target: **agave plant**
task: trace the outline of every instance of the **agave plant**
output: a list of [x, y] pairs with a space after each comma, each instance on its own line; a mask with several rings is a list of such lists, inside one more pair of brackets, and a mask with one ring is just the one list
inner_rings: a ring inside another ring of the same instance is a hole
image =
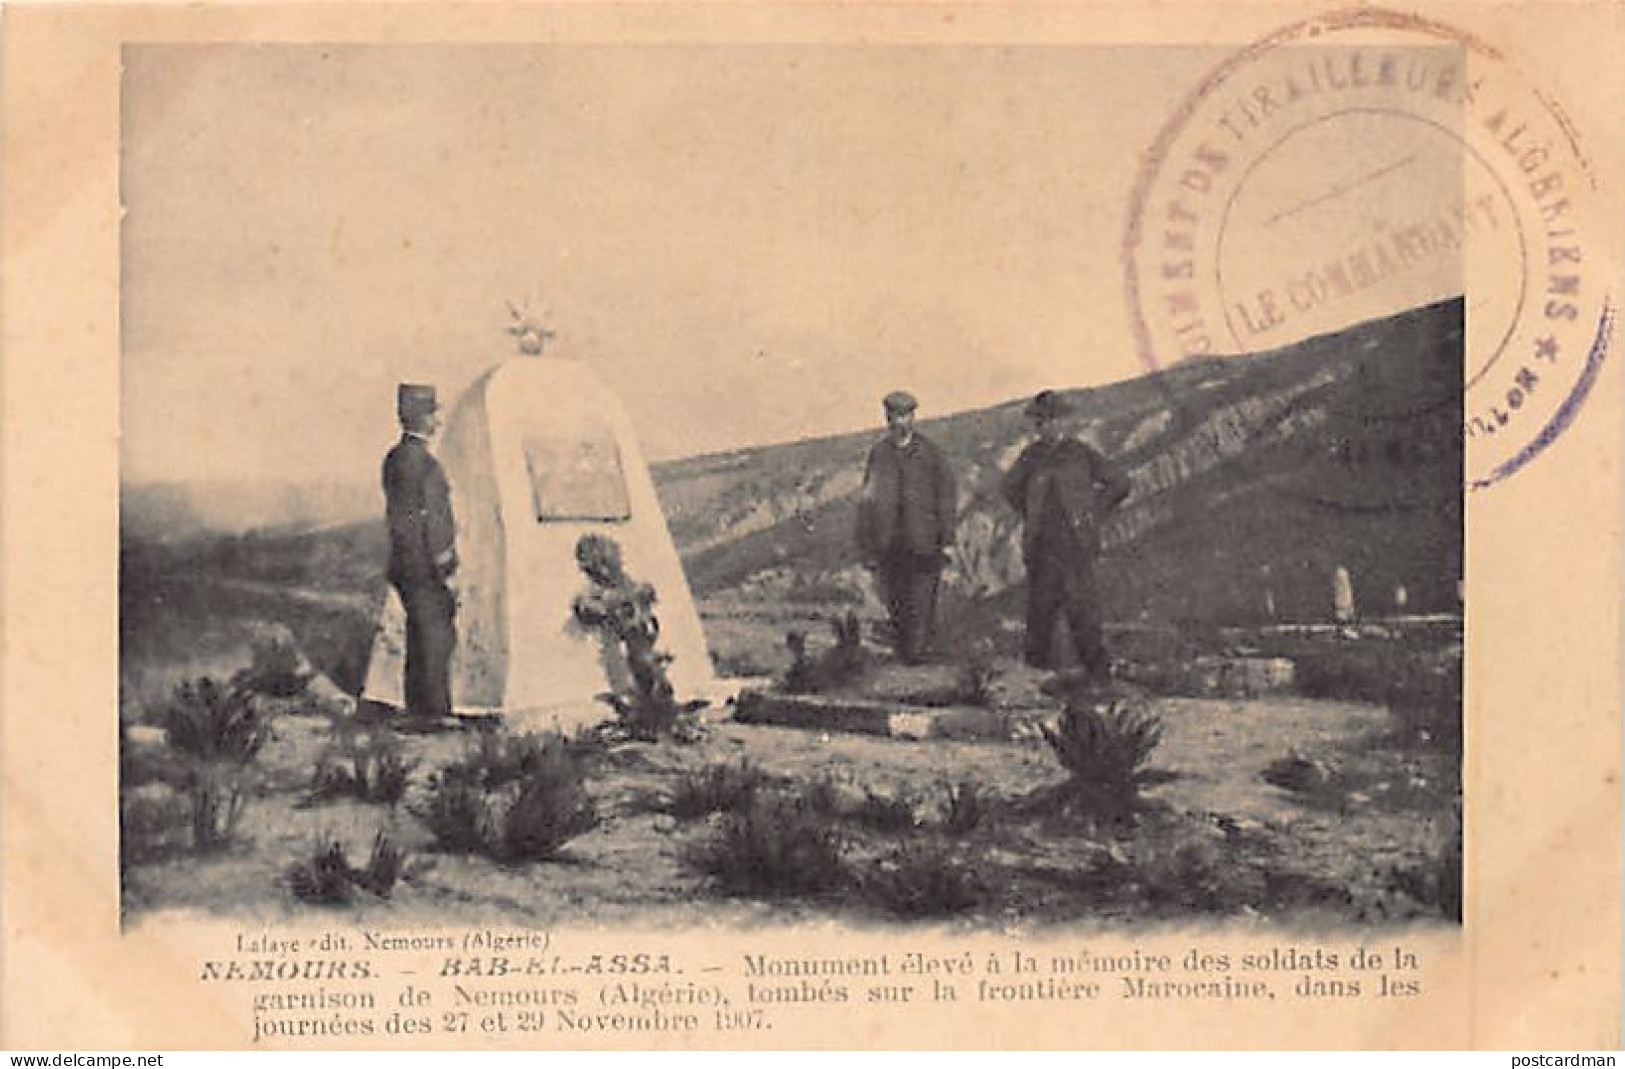
[[1103, 707], [1076, 697], [1068, 705], [1056, 727], [1043, 726], [1044, 736], [1070, 777], [1062, 790], [1064, 804], [1097, 818], [1118, 819], [1128, 815], [1139, 805], [1140, 791], [1160, 777], [1147, 766], [1162, 738], [1161, 719], [1120, 700]]
[[398, 742], [390, 734], [361, 732], [335, 717], [334, 733], [338, 738], [318, 755], [306, 805], [348, 796], [364, 802], [397, 805], [404, 796], [417, 760], [406, 758]]
[[865, 880], [864, 889], [893, 913], [910, 917], [946, 916], [972, 909], [984, 903], [989, 897], [988, 888], [973, 864], [939, 843], [910, 842], [896, 849], [875, 864]]
[[992, 807], [992, 797], [974, 780], [964, 779], [957, 782], [945, 782], [942, 786], [945, 798], [943, 817], [943, 828], [953, 835], [964, 836], [974, 832], [987, 818]]
[[360, 888], [380, 898], [389, 898], [396, 883], [408, 872], [408, 854], [392, 841], [386, 832], [380, 829], [375, 836], [366, 867], [358, 869], [350, 863], [344, 847], [335, 837], [319, 837], [310, 859], [298, 862], [288, 870], [287, 880], [290, 889], [300, 900], [321, 905], [341, 906], [351, 902], [355, 888]]
[[463, 758], [432, 775], [419, 814], [443, 851], [481, 854], [505, 861], [515, 862], [552, 859], [566, 843], [599, 825], [599, 815], [587, 789], [581, 760], [563, 737], [555, 733], [512, 736], [493, 733], [482, 736]]
[[691, 855], [695, 864], [711, 876], [724, 893], [769, 896], [805, 894], [832, 890], [849, 882], [844, 841], [831, 816], [797, 800], [759, 792], [741, 809], [728, 815], [711, 838], [698, 846]]
[[721, 763], [685, 775], [679, 780], [665, 811], [681, 819], [700, 818], [716, 812], [737, 812], [749, 806], [768, 783], [765, 773], [745, 759], [736, 765]]
[[300, 900], [322, 905], [345, 905], [351, 901], [354, 884], [353, 872], [341, 843], [331, 838], [319, 839], [310, 858], [295, 864], [288, 870], [287, 879], [290, 890]]
[[381, 830], [375, 836], [366, 868], [352, 873], [354, 883], [382, 899], [390, 897], [396, 883], [408, 870], [408, 854], [391, 840], [385, 831]]
[[244, 690], [205, 677], [180, 684], [164, 716], [167, 743], [181, 760], [180, 787], [191, 802], [193, 841], [198, 850], [216, 849], [230, 841], [253, 784], [253, 763], [271, 736], [270, 722]]

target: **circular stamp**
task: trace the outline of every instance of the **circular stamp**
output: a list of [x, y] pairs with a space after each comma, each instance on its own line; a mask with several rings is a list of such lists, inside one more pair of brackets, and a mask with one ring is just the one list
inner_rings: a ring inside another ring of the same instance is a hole
[[1613, 326], [1613, 304], [1603, 277], [1587, 268], [1596, 253], [1595, 181], [1581, 141], [1565, 112], [1500, 49], [1471, 33], [1412, 15], [1362, 7], [1298, 21], [1231, 55], [1208, 74], [1164, 125], [1144, 157], [1132, 195], [1122, 250], [1131, 323], [1142, 360], [1159, 372], [1205, 358], [1278, 352], [1302, 373], [1263, 378], [1244, 415], [1248, 444], [1304, 448], [1335, 465], [1313, 476], [1308, 490], [1345, 507], [1381, 509], [1425, 504], [1445, 481], [1452, 499], [1511, 477], [1552, 444], [1575, 417], [1598, 377]]

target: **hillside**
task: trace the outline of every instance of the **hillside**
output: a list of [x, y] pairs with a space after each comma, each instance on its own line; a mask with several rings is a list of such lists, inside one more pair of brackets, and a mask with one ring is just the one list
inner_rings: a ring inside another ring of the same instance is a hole
[[[1330, 610], [1330, 572], [1340, 564], [1351, 570], [1361, 602], [1377, 613], [1393, 611], [1395, 588], [1405, 586], [1408, 611], [1455, 611], [1461, 563], [1460, 377], [1462, 305], [1458, 299], [1255, 357], [1205, 359], [1126, 383], [1069, 392], [1079, 430], [1129, 470], [1135, 491], [1105, 529], [1107, 614], [1116, 619], [1253, 621], [1266, 618], [1266, 588], [1280, 620], [1322, 620]], [[864, 455], [875, 435], [850, 435], [701, 457], [663, 465], [656, 478], [697, 591], [804, 589], [849, 583], [853, 571], [851, 535]], [[960, 478], [961, 517], [955, 580], [982, 593], [1001, 594], [1021, 581], [1018, 528], [998, 492], [999, 475], [1022, 449], [1027, 429], [1020, 402], [923, 421], [922, 431], [943, 447]]]
[[[1407, 590], [1406, 612], [1456, 611], [1461, 559], [1460, 365], [1463, 309], [1457, 299], [1313, 339], [1273, 353], [1189, 362], [1156, 375], [1100, 388], [1068, 391], [1079, 430], [1129, 470], [1134, 493], [1106, 527], [1103, 581], [1108, 619], [1245, 623], [1274, 619], [1319, 621], [1330, 613], [1330, 574], [1339, 564], [1350, 569], [1362, 609], [1378, 615], [1395, 610], [1395, 588]], [[702, 597], [814, 600], [854, 596], [856, 573], [851, 537], [864, 454], [877, 432], [750, 448], [657, 465], [654, 476], [695, 592]], [[381, 583], [384, 538], [377, 519], [319, 529], [221, 533], [198, 498], [172, 486], [126, 489], [123, 551], [126, 579], [183, 569], [189, 575], [284, 584], [337, 593], [376, 589]], [[922, 421], [922, 431], [943, 447], [959, 477], [961, 513], [953, 582], [965, 589], [1011, 602], [1022, 579], [1016, 520], [998, 493], [998, 480], [1027, 440], [1022, 398], [1001, 405]], [[301, 516], [325, 505], [305, 497]], [[270, 488], [250, 497], [261, 509]], [[351, 493], [343, 504], [365, 515]]]
[[382, 509], [382, 490], [374, 483], [359, 485], [330, 481], [304, 482], [285, 480], [234, 482], [219, 479], [188, 483], [162, 482], [127, 484], [121, 489], [121, 528], [126, 535], [142, 542], [173, 543], [210, 536], [273, 532], [292, 533], [361, 522]]

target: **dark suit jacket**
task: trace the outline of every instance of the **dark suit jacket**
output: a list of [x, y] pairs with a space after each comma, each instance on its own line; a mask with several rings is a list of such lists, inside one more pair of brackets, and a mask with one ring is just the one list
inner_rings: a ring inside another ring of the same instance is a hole
[[1098, 524], [1105, 514], [1120, 505], [1132, 489], [1127, 476], [1096, 449], [1076, 439], [1066, 438], [1052, 445], [1039, 441], [1027, 446], [1005, 478], [1003, 489], [1009, 501], [1024, 520], [1024, 543], [1030, 559], [1044, 513], [1052, 494], [1059, 507], [1060, 515], [1074, 537], [1078, 550], [1093, 557], [1100, 547]]
[[397, 586], [444, 580], [456, 569], [455, 530], [449, 488], [443, 469], [422, 439], [405, 434], [384, 459], [382, 474], [390, 548], [388, 578]]
[[897, 447], [888, 436], [875, 444], [869, 453], [859, 508], [857, 540], [864, 555], [872, 560], [890, 551], [904, 550], [919, 556], [936, 555], [954, 543], [956, 516], [956, 489], [953, 475], [938, 446], [916, 432], [906, 447]]

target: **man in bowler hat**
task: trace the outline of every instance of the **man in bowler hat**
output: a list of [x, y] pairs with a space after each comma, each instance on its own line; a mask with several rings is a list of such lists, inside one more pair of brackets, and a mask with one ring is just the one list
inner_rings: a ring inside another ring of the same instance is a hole
[[899, 390], [884, 397], [883, 403], [888, 432], [869, 451], [860, 500], [857, 539], [865, 562], [877, 576], [892, 624], [894, 649], [907, 664], [925, 661], [933, 640], [934, 613], [940, 576], [954, 539], [956, 512], [954, 477], [939, 448], [915, 429], [916, 398]]
[[1067, 434], [1064, 420], [1071, 412], [1063, 396], [1047, 390], [1038, 394], [1025, 409], [1037, 439], [1027, 446], [1005, 478], [1003, 489], [1009, 501], [1023, 519], [1023, 542], [1028, 584], [1026, 660], [1035, 667], [1050, 668], [1055, 620], [1064, 614], [1082, 665], [1092, 681], [1102, 684], [1110, 680], [1110, 666], [1102, 635], [1102, 617], [1094, 565], [1100, 550], [1099, 522], [1129, 496], [1131, 485], [1126, 476], [1097, 449]]
[[387, 576], [402, 601], [406, 617], [405, 701], [408, 718], [432, 723], [452, 715], [449, 672], [455, 641], [455, 599], [446, 581], [457, 569], [454, 520], [447, 478], [428, 445], [439, 427], [439, 410], [433, 385], [400, 384], [396, 404], [403, 435], [384, 460], [382, 472], [390, 550]]

